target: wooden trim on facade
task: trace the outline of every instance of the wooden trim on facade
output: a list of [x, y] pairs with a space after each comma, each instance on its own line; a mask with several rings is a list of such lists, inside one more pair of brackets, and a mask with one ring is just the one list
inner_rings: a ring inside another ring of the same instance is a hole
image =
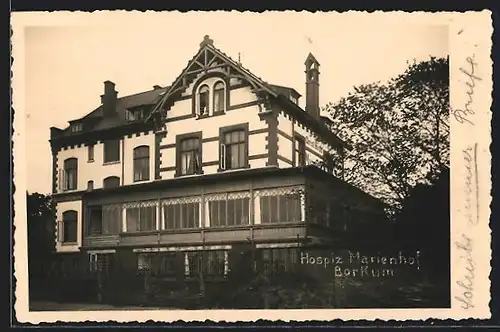
[[73, 201], [77, 201], [82, 200], [84, 195], [88, 191], [82, 190], [78, 191], [64, 192], [54, 194], [52, 197], [53, 201], [56, 203]]
[[[256, 134], [260, 134], [269, 132], [267, 128], [260, 128], [262, 129], [257, 129], [249, 131], [248, 130], [248, 135], [250, 136]], [[212, 136], [214, 137], [202, 138], [202, 143], [217, 142], [219, 141], [220, 137], [221, 136]], [[159, 145], [158, 148], [159, 150], [164, 149], [176, 148], [176, 143], [171, 143], [169, 144]]]
[[161, 141], [166, 137], [166, 133], [156, 133], [155, 136], [155, 172], [154, 179], [159, 180], [157, 179], [161, 179], [160, 169], [161, 167], [161, 158], [162, 154], [160, 148]]
[[306, 148], [305, 146], [306, 151], [323, 160], [324, 158], [324, 156], [311, 148], [308, 146], [307, 145], [307, 141], [306, 144]]
[[237, 104], [229, 106], [227, 110], [230, 111], [244, 108], [252, 106], [255, 106], [260, 104], [263, 102], [260, 100], [256, 100], [254, 101], [247, 102], [245, 103]]
[[292, 167], [293, 165], [293, 161], [288, 159], [289, 158], [284, 157], [279, 154], [277, 156], [278, 160], [280, 160], [290, 164]]
[[266, 162], [266, 166], [278, 166], [277, 158], [278, 140], [277, 142], [278, 118], [277, 120], [278, 113], [275, 111], [260, 111], [259, 114], [260, 119], [266, 123], [267, 127], [267, 135], [265, 139], [267, 143], [265, 147], [268, 153], [268, 159]]

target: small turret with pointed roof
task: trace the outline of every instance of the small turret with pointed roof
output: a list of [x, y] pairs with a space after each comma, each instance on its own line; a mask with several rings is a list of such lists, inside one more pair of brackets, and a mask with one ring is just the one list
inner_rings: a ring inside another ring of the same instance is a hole
[[308, 56], [305, 61], [306, 85], [306, 104], [305, 111], [318, 120], [320, 119], [319, 96], [319, 68], [320, 64], [311, 52]]
[[312, 53], [309, 53], [307, 57], [305, 62], [306, 68], [310, 68], [313, 64], [316, 64], [319, 69], [319, 63]]

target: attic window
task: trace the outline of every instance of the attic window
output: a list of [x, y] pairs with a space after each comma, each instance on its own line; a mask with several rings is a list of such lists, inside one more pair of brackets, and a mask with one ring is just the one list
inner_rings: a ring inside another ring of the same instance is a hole
[[204, 85], [200, 87], [199, 92], [199, 98], [198, 102], [199, 102], [198, 112], [199, 116], [208, 115], [209, 109], [208, 110], [209, 104], [209, 89], [207, 85]]
[[125, 115], [126, 120], [131, 121], [135, 121], [142, 120], [144, 116], [144, 113], [142, 109], [138, 109], [134, 110], [126, 110]]
[[77, 123], [79, 124], [72, 124], [71, 127], [71, 132], [73, 132], [74, 133], [83, 131], [83, 124], [81, 123]]
[[298, 101], [296, 97], [291, 95], [290, 98], [291, 101], [296, 104], [298, 103]]

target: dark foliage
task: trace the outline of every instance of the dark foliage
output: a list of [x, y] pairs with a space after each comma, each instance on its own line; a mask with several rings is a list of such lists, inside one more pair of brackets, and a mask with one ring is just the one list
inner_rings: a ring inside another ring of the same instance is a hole
[[434, 176], [429, 180], [430, 184], [420, 184], [414, 187], [410, 192], [408, 197], [404, 202], [403, 208], [396, 217], [395, 230], [395, 234], [394, 238], [402, 245], [409, 247], [413, 247], [422, 251], [422, 265], [429, 271], [446, 275], [449, 273], [450, 245], [450, 172], [448, 167], [442, 167], [441, 171], [438, 176]]
[[345, 180], [374, 196], [393, 206], [396, 210], [400, 208], [413, 187], [419, 183], [426, 183], [425, 174], [429, 172], [434, 175], [438, 173], [442, 166], [448, 166], [449, 160], [449, 60], [431, 57], [428, 61], [412, 62], [405, 72], [385, 83], [378, 82], [355, 87], [353, 92], [335, 104], [328, 104], [325, 109], [331, 116], [332, 122], [331, 129], [353, 148], [346, 154], [345, 173]]
[[52, 255], [55, 250], [55, 209], [50, 196], [37, 193], [27, 194], [27, 212], [28, 246], [28, 260], [30, 291], [35, 294], [39, 288], [43, 288], [47, 275], [50, 270]]

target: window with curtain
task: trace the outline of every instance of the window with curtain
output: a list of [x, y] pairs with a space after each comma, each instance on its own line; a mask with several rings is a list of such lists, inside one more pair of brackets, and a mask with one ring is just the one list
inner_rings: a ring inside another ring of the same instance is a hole
[[63, 213], [62, 230], [61, 242], [66, 243], [73, 243], [77, 242], [77, 212], [73, 210], [69, 211], [66, 211]]
[[140, 146], [135, 148], [133, 152], [134, 164], [133, 166], [134, 170], [134, 182], [143, 181], [149, 180], [149, 146]]
[[225, 96], [226, 96], [225, 89], [225, 84], [221, 81], [219, 81], [215, 83], [214, 88], [214, 113], [219, 112], [224, 112], [225, 110], [225, 103], [226, 105]]
[[104, 188], [108, 188], [119, 187], [120, 185], [120, 178], [115, 176], [111, 176], [106, 178], [103, 180], [103, 186]]
[[209, 87], [206, 85], [202, 85], [199, 89], [198, 96], [198, 100], [199, 104], [198, 111], [200, 116], [209, 114]]
[[69, 158], [64, 161], [64, 177], [63, 190], [76, 190], [77, 188], [77, 179], [78, 167], [78, 163], [76, 158]]
[[185, 175], [200, 174], [202, 162], [201, 157], [201, 139], [198, 137], [189, 137], [180, 140], [179, 149], [179, 159], [180, 165], [178, 165], [178, 171], [179, 175]]
[[246, 167], [247, 154], [246, 143], [246, 135], [245, 130], [241, 129], [231, 131], [223, 133], [222, 156], [223, 160], [221, 169], [235, 169], [242, 168]]
[[120, 161], [120, 141], [119, 139], [117, 140], [112, 140], [104, 141], [104, 163], [107, 163]]
[[156, 230], [156, 206], [140, 206], [138, 207], [130, 207], [126, 209], [126, 216], [127, 232], [138, 232], [151, 231]]

